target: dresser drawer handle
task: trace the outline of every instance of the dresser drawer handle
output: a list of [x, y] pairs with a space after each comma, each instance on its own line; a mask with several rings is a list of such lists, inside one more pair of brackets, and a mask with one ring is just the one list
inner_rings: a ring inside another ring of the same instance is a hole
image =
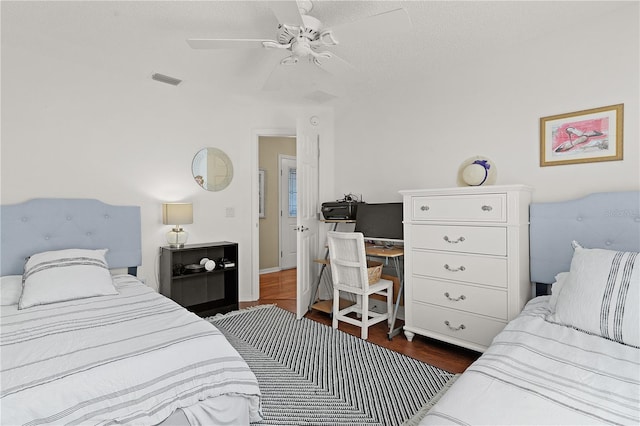
[[420, 207], [420, 210], [423, 211], [427, 211], [431, 208], [429, 207], [430, 206], [424, 205]]
[[444, 295], [449, 301], [457, 302], [458, 301], [465, 300], [467, 296], [461, 295], [457, 298], [452, 298], [448, 292], [445, 292]]
[[484, 205], [480, 208], [484, 211], [488, 211], [486, 212], [492, 211], [493, 207], [489, 205]]
[[447, 319], [444, 323], [450, 330], [454, 331], [458, 331], [466, 329], [466, 325], [462, 324], [456, 328], [456, 327], [451, 326], [449, 321]]
[[447, 264], [445, 264], [443, 268], [451, 272], [465, 271], [467, 269], [463, 266], [461, 266], [457, 268], [452, 268]]
[[460, 242], [464, 242], [465, 240], [466, 239], [462, 236], [455, 240], [450, 240], [448, 236], [444, 236], [443, 239], [447, 242], [452, 244], [456, 244]]

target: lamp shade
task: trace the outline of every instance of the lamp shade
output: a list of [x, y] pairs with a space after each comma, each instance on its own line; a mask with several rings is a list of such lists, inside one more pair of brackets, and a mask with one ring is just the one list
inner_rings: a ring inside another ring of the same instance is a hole
[[162, 220], [164, 225], [172, 225], [193, 224], [193, 209], [191, 203], [163, 203], [162, 208]]

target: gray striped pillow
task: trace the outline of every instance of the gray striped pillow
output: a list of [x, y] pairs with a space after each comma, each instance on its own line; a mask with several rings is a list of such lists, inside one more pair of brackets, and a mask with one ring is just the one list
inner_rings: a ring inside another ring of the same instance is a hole
[[22, 291], [18, 305], [18, 309], [24, 309], [34, 306], [98, 296], [118, 294], [113, 282], [105, 257], [107, 249], [94, 250], [78, 249], [66, 249], [35, 254], [28, 259], [25, 265], [23, 277]]
[[628, 252], [599, 249], [588, 249], [577, 246], [574, 251], [569, 274], [558, 296], [555, 313], [548, 317], [550, 321], [565, 325], [621, 343], [636, 347], [640, 347], [640, 260], [637, 252]]

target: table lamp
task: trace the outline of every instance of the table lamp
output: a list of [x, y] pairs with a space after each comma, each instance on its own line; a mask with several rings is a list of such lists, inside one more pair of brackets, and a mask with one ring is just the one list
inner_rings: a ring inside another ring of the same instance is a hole
[[193, 209], [191, 203], [163, 203], [162, 208], [162, 220], [164, 225], [175, 225], [166, 235], [167, 241], [172, 248], [183, 248], [188, 238], [188, 233], [180, 226], [183, 224], [189, 224], [193, 223]]

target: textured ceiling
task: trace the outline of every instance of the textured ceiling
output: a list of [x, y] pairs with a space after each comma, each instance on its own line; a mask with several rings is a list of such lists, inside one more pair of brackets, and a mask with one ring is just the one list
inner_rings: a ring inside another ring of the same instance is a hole
[[[193, 50], [184, 42], [188, 38], [275, 38], [276, 19], [266, 1], [16, 1], [1, 1], [2, 13], [2, 45], [9, 45], [115, 72], [148, 77], [154, 71], [182, 79], [188, 84], [231, 93], [278, 97], [260, 90], [283, 54], [268, 50]], [[419, 74], [427, 78], [434, 68], [460, 65], [562, 29], [584, 20], [589, 21], [616, 8], [628, 6], [630, 2], [593, 1], [315, 1], [310, 14], [322, 21], [325, 27], [331, 27], [401, 7], [406, 9], [412, 22], [411, 30], [407, 33], [373, 36], [368, 39], [353, 39], [330, 50], [355, 66], [351, 78], [337, 78], [319, 72], [309, 80], [298, 77], [298, 96], [313, 93], [307, 97], [321, 102], [331, 98], [322, 92], [334, 93], [342, 97], [344, 93], [372, 90]]]

